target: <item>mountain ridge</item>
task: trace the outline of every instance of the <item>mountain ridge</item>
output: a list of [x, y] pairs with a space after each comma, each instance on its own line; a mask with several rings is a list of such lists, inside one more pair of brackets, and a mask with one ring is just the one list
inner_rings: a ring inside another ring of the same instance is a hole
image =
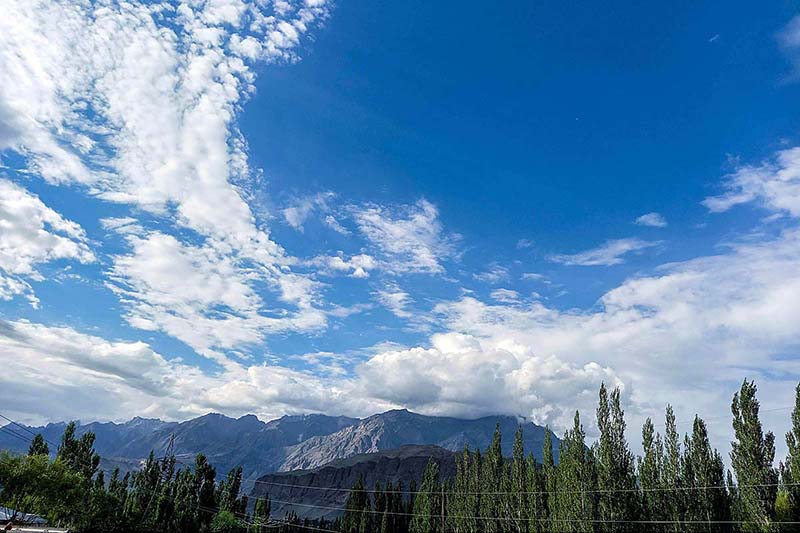
[[[504, 455], [510, 455], [514, 433], [520, 423], [518, 417], [502, 415], [468, 419], [422, 415], [403, 409], [398, 409], [376, 414], [362, 419], [318, 414], [288, 415], [265, 422], [250, 414], [235, 418], [217, 413], [210, 413], [182, 422], [165, 422], [158, 419], [135, 417], [124, 423], [98, 422], [77, 425], [76, 432], [78, 436], [92, 430], [96, 436], [95, 447], [108, 467], [119, 466], [124, 470], [134, 470], [153, 451], [158, 457], [166, 452], [170, 439], [174, 437], [174, 452], [181, 463], [192, 464], [196, 454], [202, 451], [222, 476], [231, 468], [242, 465], [244, 479], [253, 480], [269, 473], [316, 468], [337, 460], [357, 455], [399, 448], [406, 445], [433, 445], [452, 451], [460, 451], [465, 447], [485, 449], [490, 444], [496, 423], [501, 428]], [[541, 461], [545, 428], [529, 422], [522, 422], [525, 449]], [[46, 440], [57, 444], [67, 423], [59, 422], [37, 427], [26, 427], [33, 433], [42, 433]], [[22, 453], [27, 452], [27, 444], [0, 430], [0, 448]], [[559, 439], [552, 434], [556, 459]]]

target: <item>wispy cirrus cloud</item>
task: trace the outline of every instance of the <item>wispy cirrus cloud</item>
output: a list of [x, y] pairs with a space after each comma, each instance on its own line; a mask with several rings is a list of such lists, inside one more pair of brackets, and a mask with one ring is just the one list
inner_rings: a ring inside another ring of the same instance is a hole
[[438, 209], [431, 203], [423, 199], [414, 204], [397, 207], [390, 207], [371, 204], [360, 206], [351, 206], [349, 210], [356, 222], [360, 231], [382, 256], [385, 270], [395, 273], [407, 273], [411, 272], [437, 274], [444, 272], [443, 262], [456, 256], [455, 242], [456, 236], [446, 234], [439, 219]]
[[598, 247], [586, 251], [573, 254], [558, 254], [549, 256], [549, 260], [553, 262], [569, 266], [611, 266], [623, 263], [626, 255], [639, 252], [645, 249], [654, 247], [659, 245], [660, 241], [648, 241], [637, 238], [625, 238], [608, 241]]

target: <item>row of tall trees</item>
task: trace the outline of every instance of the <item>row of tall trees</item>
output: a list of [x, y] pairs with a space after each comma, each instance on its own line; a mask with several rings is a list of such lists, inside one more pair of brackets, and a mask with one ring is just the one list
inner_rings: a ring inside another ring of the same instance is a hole
[[618, 388], [610, 392], [602, 385], [596, 414], [599, 439], [588, 446], [579, 412], [560, 443], [558, 465], [554, 460], [552, 439], [547, 431], [542, 451], [543, 463], [536, 462], [532, 453], [525, 455], [521, 427], [516, 434], [511, 459], [501, 455], [501, 435], [498, 427], [491, 444], [485, 451], [465, 449], [457, 458], [456, 478], [440, 481], [436, 462], [429, 462], [419, 489], [391, 493], [400, 500], [387, 507], [385, 489], [367, 491], [360, 481], [351, 492], [344, 517], [336, 525], [338, 530], [350, 533], [377, 531], [382, 533], [481, 532], [659, 532], [800, 531], [800, 384], [792, 417], [792, 429], [786, 436], [788, 451], [786, 462], [774, 467], [775, 450], [774, 435], [762, 430], [755, 384], [746, 380], [732, 400], [734, 438], [730, 454], [731, 471], [726, 472], [721, 453], [711, 446], [705, 421], [695, 416], [691, 431], [680, 440], [673, 410], [667, 406], [663, 435], [656, 431], [653, 422], [647, 418], [642, 429], [642, 456], [635, 457], [626, 439], [626, 425]]
[[[270, 520], [270, 502], [268, 498], [256, 501], [251, 514], [247, 514], [248, 506], [247, 497], [241, 494], [242, 467], [233, 468], [224, 479], [218, 480], [215, 469], [203, 454], [198, 454], [193, 465], [178, 467], [174, 453], [158, 459], [152, 452], [140, 470], [122, 475], [117, 467], [106, 477], [107, 471], [100, 469], [100, 457], [94, 450], [95, 435], [90, 432], [77, 439], [75, 423], [69, 423], [54, 458], [50, 457], [50, 447], [40, 434], [34, 437], [27, 455], [0, 454], [0, 502], [9, 508], [46, 517], [51, 525], [67, 526], [79, 531], [156, 531], [185, 533], [201, 531], [238, 533], [272, 531], [302, 531]], [[296, 517], [289, 517], [288, 523], [300, 523]]]

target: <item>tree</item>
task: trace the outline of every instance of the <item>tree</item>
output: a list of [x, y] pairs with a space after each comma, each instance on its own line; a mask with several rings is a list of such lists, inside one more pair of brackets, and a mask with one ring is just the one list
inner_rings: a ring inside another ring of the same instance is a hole
[[253, 518], [253, 523], [255, 527], [255, 533], [263, 533], [268, 530], [266, 527], [270, 520], [271, 506], [271, 501], [268, 493], [265, 497], [257, 499], [254, 507]]
[[544, 502], [543, 509], [547, 509], [544, 518], [546, 520], [540, 520], [540, 527], [542, 531], [550, 531], [558, 529], [556, 524], [551, 520], [556, 516], [559, 496], [558, 473], [554, 460], [551, 433], [549, 427], [545, 427], [545, 436], [543, 446], [543, 464], [542, 471], [544, 491], [543, 490]]
[[85, 493], [83, 477], [61, 461], [51, 461], [48, 456], [40, 454], [21, 456], [2, 451], [0, 455], [0, 504], [19, 511], [45, 516], [52, 525], [69, 525], [74, 522], [81, 508]]
[[619, 388], [615, 388], [611, 395], [610, 403], [604, 383], [600, 389], [600, 398], [597, 413], [597, 420], [600, 433], [597, 458], [599, 499], [599, 515], [603, 531], [624, 531], [633, 529], [632, 524], [637, 518], [636, 485], [633, 456], [628, 447], [625, 437], [625, 428], [624, 413], [621, 407]]
[[592, 495], [595, 490], [592, 478], [591, 468], [587, 458], [587, 449], [585, 443], [585, 434], [580, 421], [580, 415], [576, 410], [573, 428], [566, 432], [561, 442], [558, 471], [558, 484], [560, 492], [556, 507], [556, 515], [552, 520], [559, 531], [591, 532], [594, 528], [593, 520], [594, 512], [592, 501]]
[[738, 483], [738, 496], [734, 506], [737, 519], [743, 522], [743, 528], [750, 531], [771, 531], [775, 513], [774, 505], [776, 500], [778, 475], [773, 466], [775, 451], [773, 434], [769, 432], [764, 435], [759, 417], [759, 403], [756, 397], [757, 388], [754, 382], [743, 381], [740, 391], [734, 395], [731, 407], [735, 439], [731, 444], [731, 461]]
[[675, 533], [682, 531], [682, 522], [684, 515], [683, 495], [680, 489], [682, 484], [681, 477], [681, 450], [676, 425], [674, 412], [671, 405], [667, 405], [665, 417], [666, 423], [664, 447], [664, 456], [662, 462], [661, 490], [658, 494], [659, 506], [663, 511], [665, 520], [669, 522], [669, 530]]
[[32, 441], [28, 451], [28, 455], [49, 455], [49, 449], [48, 445], [45, 441], [41, 433], [37, 433], [34, 437]]
[[75, 437], [76, 429], [76, 423], [72, 420], [67, 426], [62, 436], [61, 444], [58, 449], [57, 457], [70, 468], [79, 473], [87, 480], [91, 480], [98, 469], [100, 457], [94, 450], [95, 435], [91, 432], [86, 433], [78, 439]]
[[409, 529], [410, 533], [429, 533], [434, 532], [440, 529], [440, 520], [444, 518], [441, 515], [439, 504], [439, 468], [436, 462], [430, 459], [424, 472], [421, 486], [414, 500], [413, 514]]
[[213, 466], [209, 463], [205, 455], [201, 453], [196, 456], [194, 472], [195, 491], [197, 495], [198, 523], [201, 529], [209, 527], [215, 513], [217, 505], [215, 494], [215, 485], [216, 471]]
[[481, 530], [489, 533], [499, 531], [501, 511], [501, 495], [497, 493], [502, 491], [502, 485], [504, 462], [501, 445], [502, 436], [500, 430], [499, 423], [497, 423], [494, 432], [492, 442], [487, 449], [482, 461], [481, 482], [480, 516], [484, 518], [480, 525]]
[[349, 493], [345, 508], [345, 512], [342, 521], [343, 526], [342, 531], [349, 533], [357, 533], [369, 529], [370, 518], [369, 507], [369, 499], [364, 484], [363, 478], [360, 473], [359, 476]]
[[527, 500], [527, 467], [524, 453], [523, 434], [523, 430], [522, 425], [518, 425], [515, 435], [512, 453], [511, 474], [505, 488], [508, 492], [504, 501], [508, 508], [504, 514], [512, 519], [512, 523], [514, 530], [520, 533], [527, 530], [527, 512], [528, 507]]
[[793, 521], [800, 521], [800, 384], [796, 386], [795, 405], [791, 415], [791, 429], [785, 436], [788, 451], [782, 471], [782, 480], [787, 493], [786, 497], [788, 500], [786, 504], [788, 508], [789, 516], [788, 520]]
[[[662, 488], [662, 458], [663, 452], [660, 436], [655, 433], [653, 424], [650, 418], [647, 418], [642, 429], [642, 443], [644, 454], [638, 461], [638, 479], [642, 494], [642, 514], [652, 520], [663, 520], [663, 509], [661, 505], [661, 497], [659, 493]], [[660, 529], [657, 525], [650, 524], [646, 529], [656, 531]]]
[[725, 486], [723, 461], [719, 452], [711, 447], [705, 423], [696, 415], [693, 425], [693, 432], [691, 438], [687, 437], [683, 461], [685, 474], [684, 483], [687, 493], [686, 517], [688, 522], [706, 522], [706, 524], [694, 524], [690, 529], [697, 531], [718, 531], [722, 530], [720, 522], [730, 520], [730, 510], [727, 492]]

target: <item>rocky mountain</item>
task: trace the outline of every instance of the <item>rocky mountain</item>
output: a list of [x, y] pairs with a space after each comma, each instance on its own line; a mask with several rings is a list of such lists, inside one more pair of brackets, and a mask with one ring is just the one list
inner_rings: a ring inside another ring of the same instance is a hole
[[404, 490], [408, 490], [412, 482], [419, 484], [429, 459], [433, 459], [439, 465], [440, 479], [444, 480], [454, 477], [456, 472], [455, 452], [437, 446], [425, 445], [409, 445], [397, 449], [357, 455], [344, 459], [340, 459], [318, 468], [270, 474], [258, 479], [250, 495], [252, 505], [256, 498], [263, 498], [268, 494], [271, 499], [273, 516], [281, 517], [292, 510], [300, 517], [314, 519], [323, 518], [332, 519], [342, 513], [338, 510], [345, 506], [349, 494], [349, 490], [361, 475], [368, 490], [373, 490], [377, 481], [383, 486], [390, 482], [395, 486], [402, 482]]
[[[523, 422], [512, 416], [491, 416], [469, 420], [447, 417], [426, 416], [403, 410], [393, 410], [366, 418], [334, 433], [310, 438], [288, 449], [281, 470], [309, 469], [342, 458], [354, 455], [398, 448], [409, 444], [430, 444], [458, 452], [468, 446], [472, 449], [485, 449], [491, 442], [496, 424], [499, 424], [503, 438], [502, 446], [504, 455], [511, 456], [514, 434], [519, 424], [523, 426], [523, 440], [526, 452], [532, 451], [537, 460], [541, 461], [545, 429], [530, 422]], [[558, 439], [553, 435], [554, 449], [558, 449]]]
[[[513, 436], [521, 420], [508, 416], [492, 416], [469, 420], [447, 417], [426, 416], [403, 410], [393, 410], [361, 419], [320, 415], [286, 416], [266, 423], [251, 414], [236, 419], [218, 414], [209, 414], [180, 423], [141, 418], [136, 418], [124, 423], [92, 423], [78, 425], [78, 436], [90, 431], [96, 434], [96, 450], [104, 459], [104, 467], [120, 466], [122, 470], [135, 469], [152, 449], [157, 456], [163, 455], [173, 437], [175, 454], [180, 462], [191, 465], [196, 453], [203, 452], [222, 475], [237, 465], [242, 465], [244, 477], [251, 481], [268, 473], [319, 468], [333, 461], [361, 454], [397, 449], [405, 445], [435, 445], [447, 450], [460, 451], [465, 447], [485, 449], [491, 441], [496, 422], [501, 426], [504, 455], [511, 455]], [[528, 422], [523, 422], [523, 433], [526, 453], [531, 450], [540, 461], [545, 429]], [[20, 452], [26, 452], [28, 443], [15, 437], [8, 431], [0, 431], [0, 448]], [[41, 432], [49, 442], [59, 443], [66, 423], [27, 428], [34, 433]], [[26, 435], [26, 431], [14, 426], [7, 427], [15, 433]], [[554, 448], [558, 450], [558, 440], [554, 438]]]

